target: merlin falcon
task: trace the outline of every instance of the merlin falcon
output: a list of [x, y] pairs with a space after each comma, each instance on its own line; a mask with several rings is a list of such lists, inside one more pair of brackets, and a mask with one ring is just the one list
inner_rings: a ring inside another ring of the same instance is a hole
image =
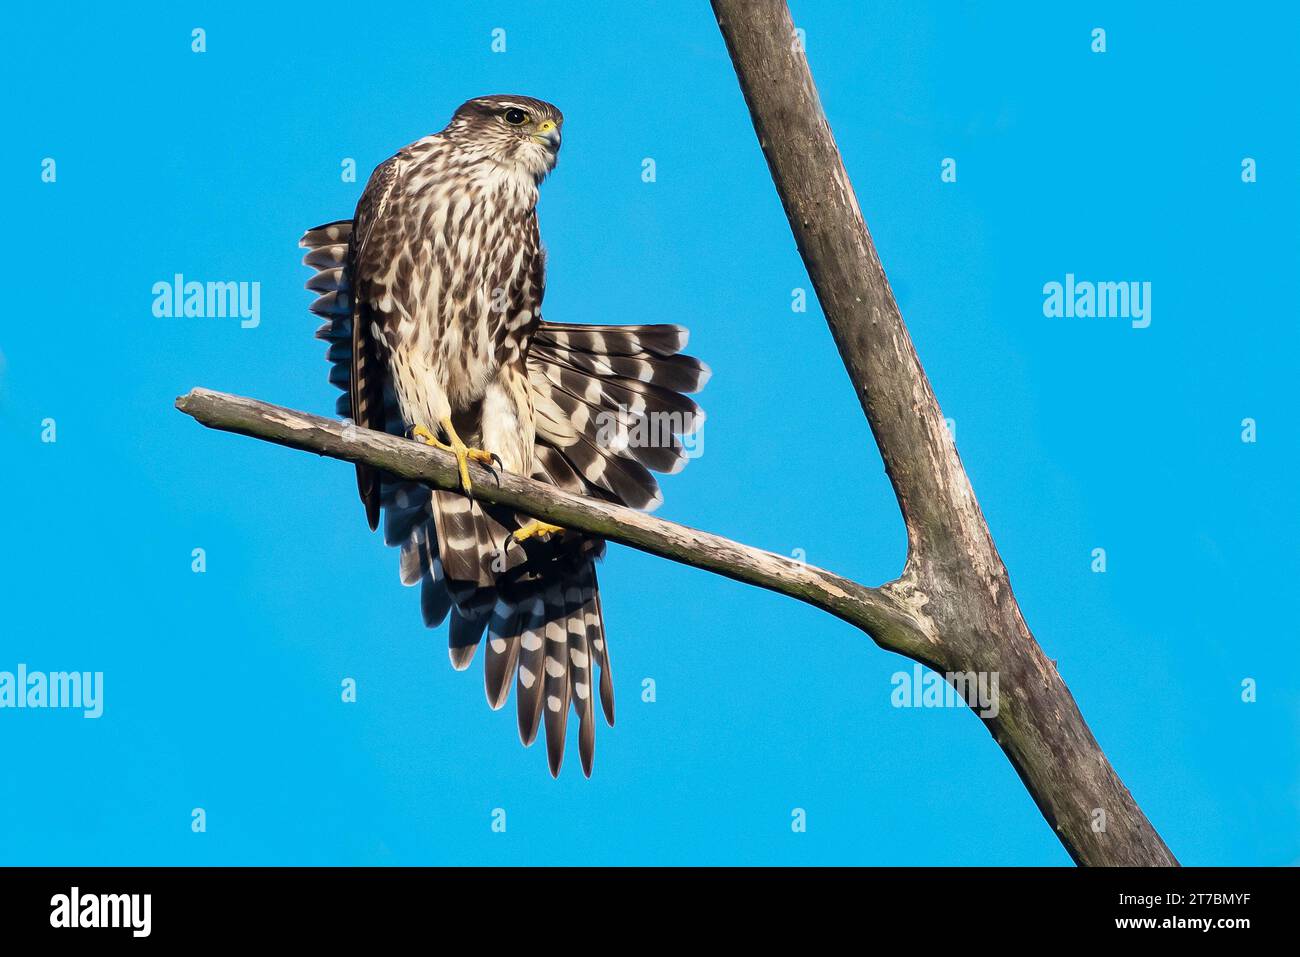
[[[495, 94], [463, 103], [443, 130], [408, 145], [374, 171], [351, 219], [327, 223], [304, 234], [305, 263], [316, 270], [307, 286], [321, 295], [310, 308], [326, 321], [316, 334], [329, 343], [330, 381], [343, 391], [335, 410], [361, 427], [402, 435], [455, 453], [463, 492], [472, 491], [467, 462], [476, 461], [597, 499], [649, 510], [663, 501], [653, 472], [676, 473], [688, 458], [683, 438], [697, 431], [705, 416], [688, 394], [700, 390], [710, 374], [705, 364], [682, 353], [688, 333], [677, 324], [607, 325], [553, 323], [541, 319], [546, 267], [535, 211], [540, 184], [556, 164], [564, 118], [555, 106], [530, 97]], [[423, 623], [433, 629], [448, 620], [449, 657], [456, 670], [467, 669], [480, 643], [485, 644], [485, 689], [491, 708], [502, 708], [515, 682], [519, 737], [529, 746], [544, 723], [550, 774], [560, 773], [570, 706], [577, 716], [580, 760], [587, 777], [593, 768], [596, 696], [608, 724], [614, 724], [613, 684], [595, 566], [605, 542], [449, 491], [434, 490], [358, 464], [357, 484], [371, 530], [382, 524], [385, 543], [400, 547], [401, 581], [420, 588]], [[603, 310], [627, 310], [637, 297], [619, 294], [597, 304]]]

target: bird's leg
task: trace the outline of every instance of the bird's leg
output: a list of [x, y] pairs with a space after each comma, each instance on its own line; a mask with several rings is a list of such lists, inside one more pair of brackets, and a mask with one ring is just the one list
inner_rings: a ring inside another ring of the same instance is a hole
[[529, 538], [548, 535], [554, 533], [561, 533], [566, 530], [562, 527], [539, 520], [534, 519], [512, 533], [512, 537], [516, 542], [521, 542]]
[[441, 419], [439, 424], [451, 441], [444, 443], [423, 426], [415, 426], [412, 430], [412, 435], [424, 443], [454, 453], [457, 459], [462, 489], [467, 495], [473, 490], [468, 469], [468, 461], [472, 459], [485, 465], [500, 464], [500, 459], [494, 454], [485, 450], [467, 446], [459, 437], [450, 418]]

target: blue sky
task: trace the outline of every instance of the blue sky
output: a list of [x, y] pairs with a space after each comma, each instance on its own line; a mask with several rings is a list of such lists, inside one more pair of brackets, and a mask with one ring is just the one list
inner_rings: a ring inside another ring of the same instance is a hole
[[[691, 351], [711, 363], [703, 455], [665, 484], [663, 515], [878, 584], [901, 570], [905, 537], [882, 465], [816, 304], [792, 312], [792, 289], [809, 287], [706, 3], [580, 4], [554, 1], [379, 8], [158, 5], [134, 12], [17, 7], [3, 77], [12, 102], [4, 160], [12, 295], [0, 327], [1, 669], [103, 671], [105, 713], [0, 709], [0, 864], [1064, 864], [1069, 862], [997, 746], [968, 710], [892, 708], [890, 675], [911, 666], [853, 629], [802, 605], [615, 546], [601, 569], [620, 720], [598, 732], [595, 778], [581, 777], [574, 752], [553, 782], [541, 748], [521, 749], [512, 710], [488, 711], [479, 670], [451, 671], [442, 634], [421, 628], [417, 595], [398, 584], [395, 555], [367, 532], [348, 465], [202, 429], [172, 409], [172, 398], [198, 384], [323, 413], [334, 403], [295, 241], [306, 226], [350, 215], [369, 170], [405, 143], [440, 128], [460, 101], [485, 92], [531, 93], [565, 110], [565, 147], [539, 207], [550, 263], [546, 315], [561, 322], [681, 322], [692, 329]], [[1066, 4], [999, 12], [982, 4], [793, 3], [828, 115], [878, 248], [1029, 621], [1129, 789], [1185, 864], [1289, 864], [1300, 861], [1300, 702], [1293, 664], [1297, 559], [1296, 281], [1300, 264], [1294, 38], [1300, 14], [1265, 5], [1237, 18], [1187, 5]], [[1043, 316], [1043, 286], [1070, 273], [1083, 280], [1151, 282], [1151, 323]], [[151, 287], [174, 276], [261, 283], [260, 322], [153, 316]], [[1107, 53], [1090, 52], [1092, 28], [1107, 29]], [[1257, 160], [1258, 182], [1242, 183], [1242, 158]], [[942, 159], [956, 159], [957, 182], [940, 182]], [[192, 28], [206, 29], [206, 53], [191, 52]], [[359, 182], [341, 181], [343, 159], [356, 159]], [[359, 700], [340, 701], [340, 681], [351, 677]], [[1106, 573], [1091, 571], [1093, 548], [1106, 549]], [[1242, 442], [1242, 419], [1257, 421], [1257, 442]], [[192, 549], [205, 549], [207, 572], [191, 571]], [[192, 809], [205, 809], [207, 832], [191, 831]], [[791, 830], [792, 809], [806, 810], [806, 833]]]

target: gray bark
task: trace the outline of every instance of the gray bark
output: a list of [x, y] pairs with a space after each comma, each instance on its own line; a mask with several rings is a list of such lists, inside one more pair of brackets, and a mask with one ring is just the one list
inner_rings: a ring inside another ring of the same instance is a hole
[[1023, 620], [1004, 567], [900, 314], [835, 143], [784, 0], [713, 0], [713, 7], [780, 199], [825, 315], [892, 482], [907, 531], [909, 551], [902, 577], [884, 588], [905, 601], [932, 641], [921, 660], [942, 672], [998, 673], [1000, 697], [998, 717], [983, 719], [1071, 856], [1077, 863], [1103, 865], [1174, 865], [1174, 858], [1108, 762], [1051, 661], [1044, 654]]

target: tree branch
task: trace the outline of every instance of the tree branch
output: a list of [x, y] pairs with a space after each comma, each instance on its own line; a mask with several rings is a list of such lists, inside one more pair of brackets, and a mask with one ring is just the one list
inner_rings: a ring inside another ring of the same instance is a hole
[[891, 479], [907, 530], [910, 548], [904, 573], [892, 589], [909, 597], [913, 611], [939, 640], [931, 649], [941, 671], [999, 675], [999, 713], [983, 719], [1071, 856], [1082, 864], [1168, 865], [1177, 863], [1109, 764], [1059, 675], [1030, 633], [1012, 593], [1008, 577], [894, 299], [825, 116], [806, 59], [784, 0], [711, 0], [760, 143], [804, 262]]
[[[928, 663], [934, 658], [929, 649], [933, 641], [922, 621], [914, 617], [906, 601], [889, 586], [873, 589], [795, 560], [597, 499], [574, 495], [521, 476], [470, 463], [474, 499], [506, 506], [570, 529], [583, 531], [671, 560], [801, 600], [861, 628], [881, 646]], [[176, 407], [209, 428], [241, 434], [351, 462], [363, 462], [404, 478], [442, 489], [460, 491], [459, 476], [454, 455], [431, 446], [248, 398], [197, 388], [176, 400]]]

